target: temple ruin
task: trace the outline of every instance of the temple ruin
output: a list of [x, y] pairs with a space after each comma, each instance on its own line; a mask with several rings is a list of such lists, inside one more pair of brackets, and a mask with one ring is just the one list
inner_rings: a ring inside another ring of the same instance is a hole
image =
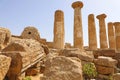
[[[80, 1], [77, 1], [72, 3], [72, 7], [74, 12], [74, 21], [73, 28], [74, 26], [73, 34], [74, 36], [73, 41], [74, 41], [72, 46], [70, 43], [65, 43], [64, 16], [64, 11], [60, 10], [56, 10], [54, 15], [53, 36], [54, 34], [53, 41], [49, 42], [45, 39], [41, 37], [39, 32], [38, 29], [33, 26], [27, 26], [20, 35], [13, 35], [8, 29], [1, 27], [0, 28], [0, 80], [24, 80], [20, 78], [22, 78], [28, 76], [33, 76], [38, 74], [42, 74], [39, 79], [42, 80], [86, 80], [90, 79], [101, 80], [109, 80], [109, 77], [112, 77], [113, 80], [119, 80], [120, 76], [120, 42], [119, 44], [120, 38], [120, 22], [108, 22], [106, 27], [105, 17], [106, 19], [107, 15], [103, 13], [101, 14], [96, 15], [96, 16], [92, 13], [88, 15], [88, 42], [89, 46], [84, 46], [83, 43], [84, 42], [83, 38], [83, 34], [82, 17], [82, 13], [81, 9], [82, 9], [84, 4]], [[94, 65], [92, 69], [96, 70], [97, 73], [94, 77], [94, 74], [90, 76], [86, 73], [84, 72], [84, 68], [86, 64], [92, 66], [90, 65]], [[97, 42], [98, 40], [96, 32], [96, 23], [95, 18], [98, 19], [99, 25], [99, 42]], [[99, 49], [98, 44], [100, 44], [100, 48]], [[108, 35], [108, 39], [107, 41], [107, 37]]]

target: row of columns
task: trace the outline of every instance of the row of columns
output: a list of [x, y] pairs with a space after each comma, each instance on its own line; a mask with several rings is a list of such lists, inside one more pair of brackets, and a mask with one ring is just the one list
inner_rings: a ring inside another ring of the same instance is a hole
[[[81, 8], [83, 7], [83, 3], [81, 1], [77, 1], [72, 4], [72, 8], [74, 9], [74, 47], [76, 48], [83, 49], [83, 34], [82, 23], [82, 19]], [[64, 32], [65, 34], [64, 29], [64, 14], [61, 10], [57, 10], [55, 13], [54, 22], [54, 48], [60, 48], [60, 49], [64, 48]], [[120, 38], [120, 22], [114, 22], [116, 23], [109, 22], [107, 26], [108, 26], [108, 32], [109, 48], [111, 49], [118, 50], [116, 51], [120, 52], [120, 42], [119, 44]], [[97, 46], [96, 29], [94, 16], [95, 15], [91, 14], [89, 15], [88, 16], [88, 31], [89, 35], [88, 33], [89, 39], [89, 49], [92, 50], [97, 50]], [[105, 19], [107, 16], [105, 14], [101, 14], [95, 17], [99, 20], [99, 29], [100, 45], [100, 49], [108, 49], [107, 36], [106, 32]]]

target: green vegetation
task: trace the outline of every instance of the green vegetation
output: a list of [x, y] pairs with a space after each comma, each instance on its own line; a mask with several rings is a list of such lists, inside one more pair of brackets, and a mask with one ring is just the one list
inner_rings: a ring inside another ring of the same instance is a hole
[[95, 65], [92, 63], [86, 63], [88, 64], [84, 64], [83, 67], [83, 73], [84, 77], [88, 79], [92, 79], [96, 77], [97, 77], [97, 73]]
[[23, 80], [31, 80], [30, 76], [25, 76], [27, 77], [23, 78]]

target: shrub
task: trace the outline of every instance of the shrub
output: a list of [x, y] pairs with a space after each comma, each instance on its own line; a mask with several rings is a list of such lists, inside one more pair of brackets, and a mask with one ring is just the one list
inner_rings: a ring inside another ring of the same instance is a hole
[[30, 76], [25, 76], [27, 77], [23, 78], [23, 80], [31, 80]]
[[97, 75], [96, 68], [94, 64], [92, 63], [86, 63], [88, 64], [84, 64], [83, 67], [83, 73], [84, 77], [88, 78], [89, 79], [95, 78]]

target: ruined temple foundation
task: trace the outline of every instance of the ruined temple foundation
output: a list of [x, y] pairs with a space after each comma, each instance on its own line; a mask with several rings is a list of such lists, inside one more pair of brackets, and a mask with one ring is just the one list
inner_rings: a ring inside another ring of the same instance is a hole
[[96, 50], [97, 48], [97, 44], [96, 31], [95, 23], [94, 16], [95, 15], [91, 14], [88, 16], [88, 28], [89, 42], [89, 49], [92, 50]]
[[74, 2], [72, 5], [72, 6], [74, 10], [74, 47], [76, 48], [83, 49], [83, 36], [82, 25], [82, 21], [81, 8], [83, 7], [83, 3], [80, 1], [76, 1], [78, 2]]
[[113, 25], [112, 21], [111, 23], [110, 21], [108, 24], [108, 33], [109, 45], [109, 49], [111, 49], [115, 50], [115, 31]]
[[64, 15], [63, 11], [59, 10], [58, 9], [55, 13], [55, 17], [54, 26], [54, 48], [61, 49], [65, 48], [64, 47]]
[[99, 24], [100, 32], [99, 30], [100, 36], [100, 49], [107, 49], [108, 47], [107, 43], [106, 30], [105, 21], [106, 15], [104, 14], [100, 14], [102, 15], [98, 15], [96, 18], [99, 20]]
[[120, 53], [120, 22], [116, 22], [114, 23], [115, 29], [115, 33], [116, 45], [116, 52], [119, 53]]

